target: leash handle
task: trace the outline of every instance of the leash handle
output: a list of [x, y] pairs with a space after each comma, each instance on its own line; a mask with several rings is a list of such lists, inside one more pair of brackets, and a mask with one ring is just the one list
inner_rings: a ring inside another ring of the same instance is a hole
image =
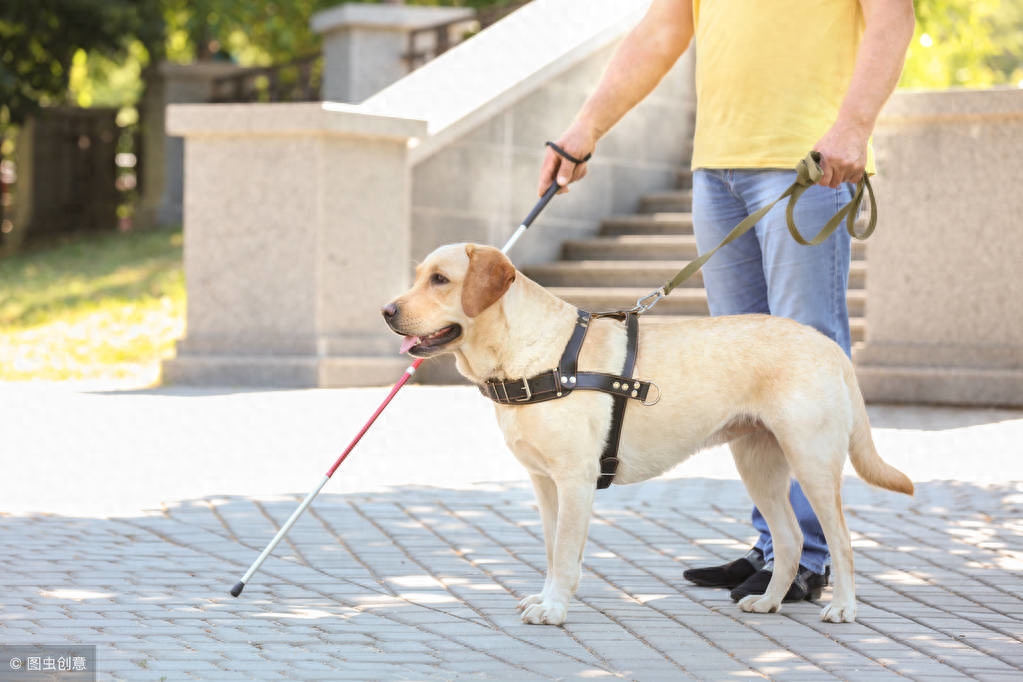
[[[795, 205], [804, 192], [821, 178], [824, 172], [820, 167], [821, 153], [813, 151], [797, 165], [797, 180], [790, 189], [791, 195], [786, 210], [786, 221], [790, 234], [797, 243], [806, 246], [815, 246], [826, 240], [837, 228], [842, 221], [846, 221], [847, 231], [851, 237], [861, 240], [867, 239], [873, 232], [876, 226], [877, 214], [877, 206], [873, 188], [865, 171], [850, 201], [833, 216], [813, 239], [807, 240], [797, 228], [794, 217]], [[867, 227], [863, 233], [856, 233], [855, 223], [865, 194], [869, 198], [871, 209]]]

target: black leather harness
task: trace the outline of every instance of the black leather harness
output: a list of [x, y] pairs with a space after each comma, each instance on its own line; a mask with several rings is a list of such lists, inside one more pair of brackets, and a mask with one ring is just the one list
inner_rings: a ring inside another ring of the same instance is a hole
[[[634, 399], [646, 404], [652, 383], [632, 378], [638, 347], [638, 315], [634, 310], [604, 313], [591, 313], [579, 310], [575, 328], [560, 360], [558, 367], [530, 378], [507, 380], [492, 379], [477, 387], [484, 396], [501, 405], [526, 405], [565, 397], [575, 390], [595, 390], [611, 394], [613, 398], [612, 419], [607, 443], [600, 459], [601, 474], [597, 483], [597, 489], [605, 489], [611, 485], [618, 467], [618, 452], [625, 411], [629, 399]], [[605, 317], [624, 321], [627, 334], [626, 356], [621, 375], [615, 375], [597, 372], [578, 372], [578, 358], [591, 320]]]

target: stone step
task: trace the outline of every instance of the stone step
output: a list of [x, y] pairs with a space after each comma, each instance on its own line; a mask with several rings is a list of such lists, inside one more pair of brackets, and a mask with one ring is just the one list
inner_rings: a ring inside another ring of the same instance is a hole
[[[524, 274], [545, 287], [643, 287], [654, 288], [669, 280], [690, 261], [684, 260], [585, 260], [581, 261], [563, 261], [521, 268]], [[702, 275], [698, 272], [686, 282], [684, 286], [702, 287]]]
[[599, 237], [580, 240], [566, 240], [563, 245], [563, 257], [567, 260], [660, 260], [664, 259], [691, 260], [698, 255], [695, 239], [692, 235], [673, 235], [647, 236], [627, 235], [629, 236]]
[[[590, 311], [624, 310], [634, 307], [638, 299], [650, 293], [650, 289], [642, 287], [548, 287], [548, 291], [582, 309]], [[658, 303], [656, 309], [659, 314], [674, 315], [708, 315], [705, 289], [692, 287], [679, 287]], [[854, 289], [848, 292], [847, 299], [850, 317], [863, 317], [865, 309], [865, 290]]]
[[[693, 222], [692, 213], [685, 212], [661, 211], [661, 212], [614, 216], [604, 219], [601, 223], [600, 236], [651, 235], [670, 235], [674, 234], [685, 235], [693, 234]], [[857, 222], [858, 232], [864, 230], [867, 224], [867, 220], [861, 220]], [[804, 234], [805, 237], [812, 238], [815, 234]], [[844, 224], [838, 229], [845, 229]]]
[[[698, 256], [694, 235], [630, 235], [604, 236], [580, 240], [568, 240], [563, 243], [562, 257], [567, 260], [645, 260], [692, 260]], [[852, 246], [852, 256], [854, 260], [864, 260], [866, 253], [866, 243], [854, 239]]]
[[[667, 323], [681, 319], [694, 319], [705, 316], [691, 315], [673, 315], [653, 314], [652, 312], [642, 315], [642, 323], [646, 325]], [[851, 339], [854, 344], [863, 342], [865, 334], [865, 318], [861, 317], [850, 317], [850, 327]], [[659, 310], [659, 307], [653, 310]]]
[[[584, 260], [580, 261], [563, 261], [522, 268], [524, 274], [545, 287], [645, 287], [654, 288], [671, 279], [688, 264], [689, 260]], [[854, 261], [850, 269], [850, 288], [861, 288], [865, 287], [866, 261]], [[682, 285], [686, 287], [703, 287], [702, 274], [698, 272]]]
[[690, 212], [692, 208], [692, 189], [682, 189], [673, 191], [656, 192], [644, 195], [640, 202], [640, 212], [645, 213], [684, 212]]
[[600, 236], [639, 235], [693, 234], [693, 221], [691, 213], [683, 212], [660, 212], [656, 213], [615, 216], [606, 219], [601, 222]]

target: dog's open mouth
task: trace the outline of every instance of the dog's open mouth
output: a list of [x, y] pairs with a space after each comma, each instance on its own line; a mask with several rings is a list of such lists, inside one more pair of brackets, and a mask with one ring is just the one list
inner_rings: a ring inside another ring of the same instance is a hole
[[445, 327], [425, 336], [405, 336], [400, 351], [418, 357], [424, 357], [441, 351], [444, 346], [459, 338], [463, 332], [460, 325], [454, 324]]

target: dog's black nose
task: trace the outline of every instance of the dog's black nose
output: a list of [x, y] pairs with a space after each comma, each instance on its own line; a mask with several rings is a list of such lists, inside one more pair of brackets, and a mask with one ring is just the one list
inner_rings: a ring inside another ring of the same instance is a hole
[[381, 312], [385, 319], [390, 320], [398, 313], [398, 309], [396, 304], [392, 302], [382, 308]]

